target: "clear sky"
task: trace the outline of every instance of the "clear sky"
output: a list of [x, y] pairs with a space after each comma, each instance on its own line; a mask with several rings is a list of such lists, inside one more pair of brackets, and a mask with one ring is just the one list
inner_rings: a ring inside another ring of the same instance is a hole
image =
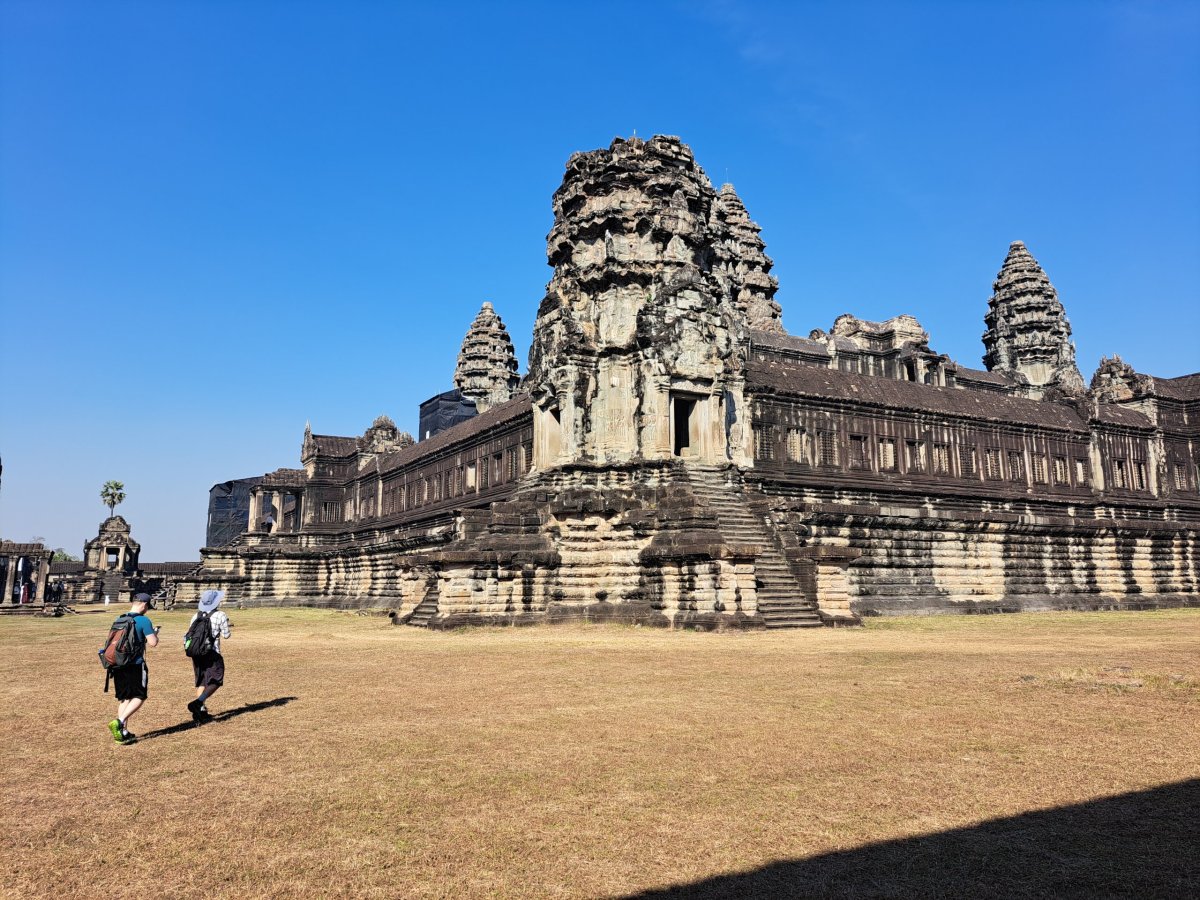
[[1055, 283], [1071, 321], [1085, 381], [1101, 356], [1119, 353], [1140, 371], [1168, 377], [1200, 370], [1200, 5], [1194, 2], [630, 3], [137, 2], [6, 1], [0, 5], [0, 375], [1, 535], [22, 541], [38, 535], [77, 554], [107, 513], [97, 494], [108, 478], [127, 484], [126, 515], [146, 561], [196, 559], [204, 538], [208, 490], [216, 482], [297, 465], [305, 420], [319, 433], [358, 435], [382, 412], [415, 434], [419, 401], [450, 387], [457, 348], [483, 300], [491, 300], [508, 326], [524, 368], [534, 315], [548, 277], [544, 238], [552, 222], [550, 200], [570, 153], [608, 145], [615, 135], [679, 134], [716, 184], [733, 181], [768, 241], [788, 330], [803, 335], [847, 311], [872, 320], [910, 312], [928, 329], [932, 348], [978, 368], [986, 301], [1010, 240], [1023, 239]]

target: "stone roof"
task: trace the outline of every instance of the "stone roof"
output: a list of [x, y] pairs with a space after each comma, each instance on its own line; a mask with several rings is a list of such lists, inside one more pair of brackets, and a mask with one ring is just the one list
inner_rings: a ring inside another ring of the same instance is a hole
[[403, 449], [386, 455], [380, 460], [379, 469], [381, 473], [393, 471], [416, 463], [425, 457], [434, 455], [458, 443], [469, 441], [482, 433], [529, 413], [533, 405], [529, 394], [519, 393], [510, 400], [436, 434], [425, 440]]
[[954, 371], [958, 380], [977, 382], [1006, 387], [1012, 386], [1015, 382], [1011, 376], [1001, 371], [989, 371], [971, 368], [956, 363]]
[[351, 437], [313, 434], [311, 437], [318, 454], [326, 456], [343, 457], [355, 454], [358, 449], [358, 437]]
[[1081, 431], [1086, 429], [1085, 423], [1069, 405], [1006, 396], [998, 393], [965, 390], [849, 373], [834, 369], [769, 361], [753, 360], [747, 366], [747, 386], [752, 392], [756, 389], [831, 400], [922, 412], [940, 415]]
[[280, 468], [263, 476], [260, 485], [265, 488], [292, 487], [300, 487], [304, 485], [308, 474], [305, 469]]
[[1155, 392], [1161, 397], [1184, 401], [1200, 399], [1200, 372], [1174, 378], [1154, 378]]
[[755, 329], [751, 331], [751, 342], [753, 347], [762, 347], [787, 353], [800, 354], [828, 359], [830, 355], [825, 342], [774, 331], [764, 331]]
[[86, 568], [86, 563], [82, 561], [60, 561], [50, 563], [49, 570], [49, 575], [69, 575], [80, 574], [84, 572]]
[[1116, 424], [1130, 427], [1151, 428], [1153, 424], [1147, 415], [1137, 410], [1128, 407], [1112, 404], [1099, 404], [1096, 413], [1096, 420], [1108, 424]]

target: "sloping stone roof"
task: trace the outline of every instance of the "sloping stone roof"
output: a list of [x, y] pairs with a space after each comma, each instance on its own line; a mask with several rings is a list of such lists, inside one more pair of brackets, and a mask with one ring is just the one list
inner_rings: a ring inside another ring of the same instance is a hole
[[1174, 378], [1154, 378], [1156, 392], [1161, 397], [1178, 400], [1195, 400], [1200, 399], [1200, 372]]
[[752, 360], [747, 366], [747, 386], [752, 391], [756, 389], [847, 402], [951, 416], [1079, 431], [1087, 430], [1085, 423], [1071, 407], [1062, 404], [1011, 397], [994, 393], [947, 388], [885, 378], [858, 375], [821, 367]]
[[434, 455], [458, 443], [467, 441], [486, 431], [529, 413], [533, 405], [529, 394], [521, 393], [510, 400], [402, 450], [387, 454], [380, 460], [379, 471], [383, 473], [411, 465], [425, 457]]
[[57, 562], [51, 562], [49, 568], [49, 574], [54, 575], [70, 575], [82, 573], [86, 568], [86, 563], [82, 561], [61, 561]]
[[305, 484], [307, 476], [306, 470], [298, 469], [280, 468], [262, 477], [261, 486], [265, 488], [294, 487], [300, 487]]
[[352, 437], [325, 435], [319, 435], [313, 434], [312, 438], [320, 455], [340, 457], [354, 455], [358, 449], [358, 437]]
[[1097, 420], [1107, 424], [1114, 424], [1142, 428], [1151, 428], [1153, 424], [1147, 415], [1137, 410], [1124, 406], [1112, 404], [1101, 404], [1097, 411]]
[[791, 353], [822, 357], [826, 359], [831, 358], [825, 342], [787, 334], [782, 332], [769, 332], [755, 329], [751, 331], [751, 343], [753, 347], [759, 347]]
[[1001, 371], [989, 371], [971, 368], [956, 363], [955, 370], [956, 376], [959, 380], [991, 384], [999, 386], [1012, 386], [1015, 382], [1010, 376]]

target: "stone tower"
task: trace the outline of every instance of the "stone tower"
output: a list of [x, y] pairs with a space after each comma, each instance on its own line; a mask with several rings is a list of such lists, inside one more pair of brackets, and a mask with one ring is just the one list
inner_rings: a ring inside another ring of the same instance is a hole
[[1083, 381], [1076, 363], [1070, 325], [1054, 288], [1043, 270], [1020, 240], [1010, 245], [1008, 254], [993, 286], [994, 291], [985, 320], [987, 329], [982, 338], [985, 348], [984, 361], [986, 368], [1022, 377], [1028, 384], [1028, 394], [1037, 399], [1052, 391], [1075, 395], [1083, 393]]
[[715, 239], [714, 273], [724, 282], [738, 309], [742, 311], [752, 329], [784, 333], [781, 308], [774, 298], [778, 285], [777, 279], [769, 275], [774, 262], [765, 254], [765, 244], [760, 236], [761, 229], [749, 216], [744, 205], [731, 184], [724, 184], [713, 205], [711, 226]]
[[511, 398], [520, 381], [513, 345], [506, 328], [490, 302], [485, 302], [465, 336], [458, 358], [453, 382], [464, 398], [472, 400], [480, 413]]
[[717, 195], [687, 146], [676, 137], [656, 136], [649, 140], [616, 138], [609, 148], [574, 155], [553, 201], [555, 221], [548, 238], [548, 263], [555, 268], [535, 323], [527, 385], [534, 400], [535, 464], [540, 469], [573, 462], [618, 463], [636, 459], [686, 458], [745, 461], [746, 417], [742, 392], [747, 323], [730, 293], [733, 277], [714, 272], [718, 256], [712, 226]]

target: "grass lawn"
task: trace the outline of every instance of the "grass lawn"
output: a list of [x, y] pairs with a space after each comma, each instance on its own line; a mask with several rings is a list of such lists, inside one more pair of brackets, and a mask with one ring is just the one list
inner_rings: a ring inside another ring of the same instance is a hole
[[193, 695], [190, 664], [179, 645], [190, 614], [153, 612], [164, 642], [150, 653], [150, 700], [130, 725], [144, 739], [132, 746], [114, 746], [106, 727], [115, 707], [95, 655], [112, 615], [0, 619], [0, 708], [6, 728], [0, 848], [4, 896], [123, 896], [211, 897], [616, 896], [678, 888], [678, 895], [909, 896], [1183, 896], [1200, 894], [1200, 609], [1149, 613], [1044, 614], [875, 620], [862, 629], [716, 634], [586, 625], [432, 632], [391, 626], [387, 619], [313, 610], [230, 610], [235, 635], [227, 644], [228, 685], [209, 702], [217, 721], [193, 728], [183, 706]]

